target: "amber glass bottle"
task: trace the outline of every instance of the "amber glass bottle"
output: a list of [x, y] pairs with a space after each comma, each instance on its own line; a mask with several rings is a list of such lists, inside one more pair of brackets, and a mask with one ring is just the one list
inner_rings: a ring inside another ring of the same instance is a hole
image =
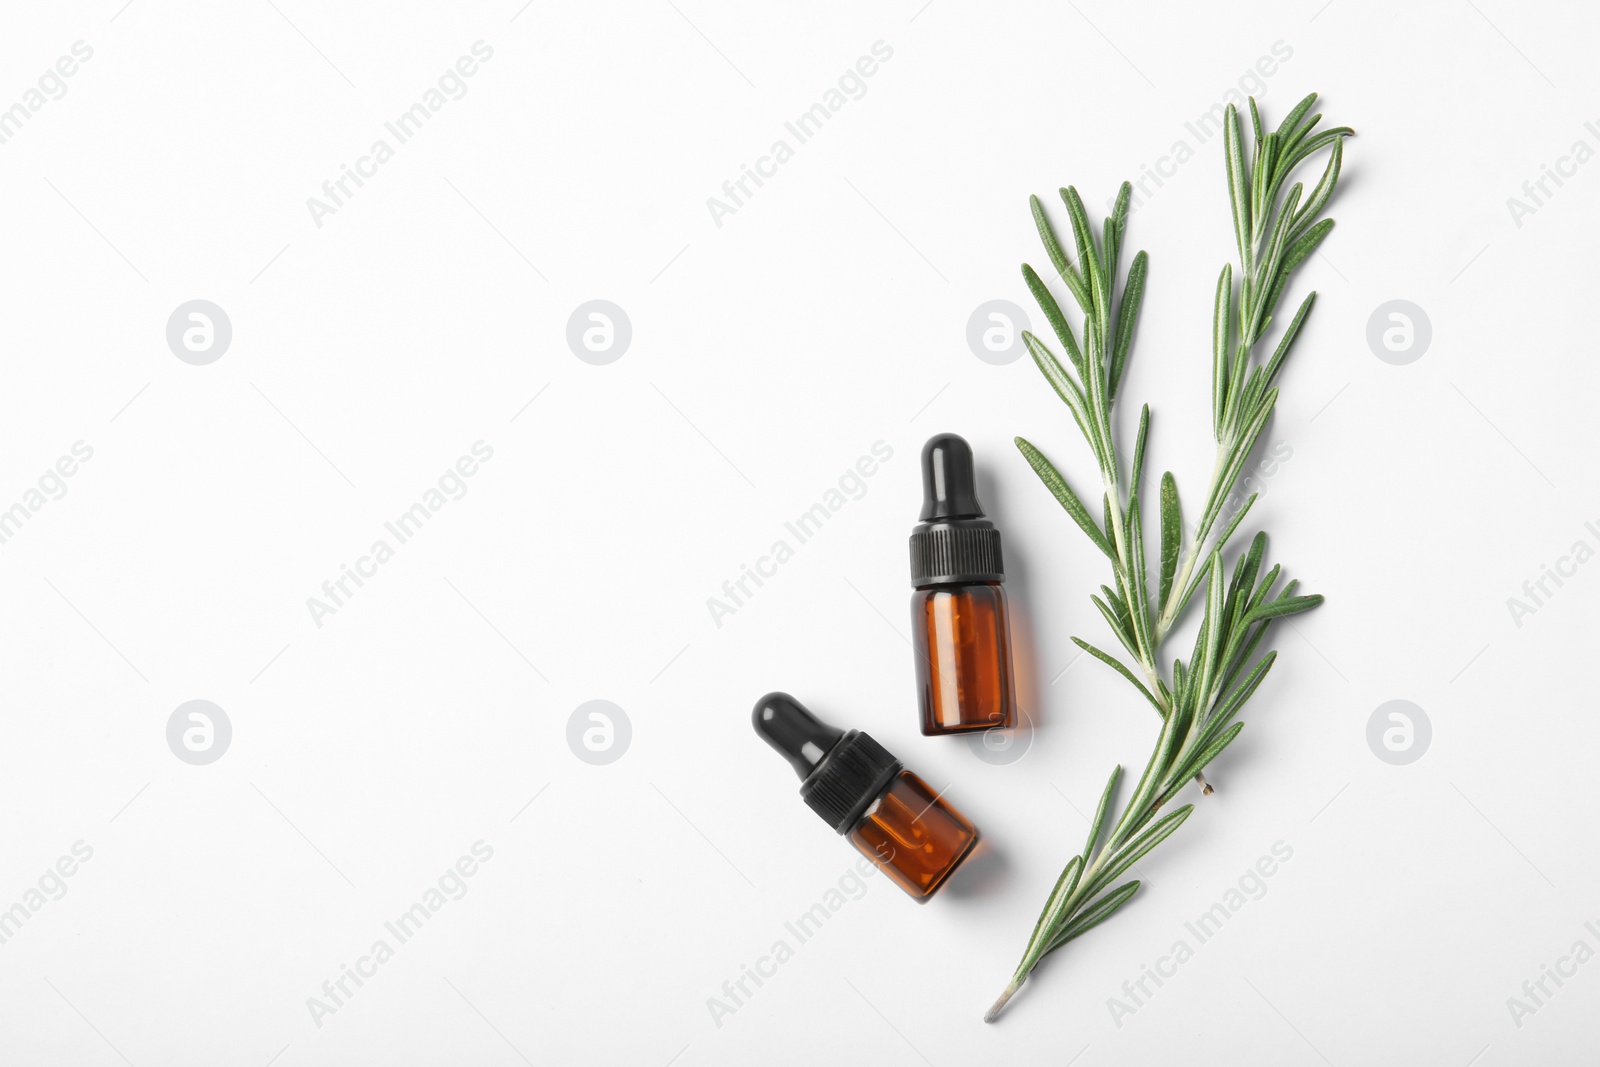
[[919, 523], [911, 537], [913, 644], [922, 733], [930, 735], [1013, 727], [1017, 723], [1000, 533], [986, 518], [976, 495], [972, 452], [967, 442], [956, 434], [941, 434], [929, 440], [922, 451], [924, 500]]
[[787, 693], [775, 692], [762, 697], [751, 716], [756, 732], [789, 761], [803, 781], [800, 792], [807, 805], [920, 903], [932, 896], [979, 842], [976, 827], [867, 734], [855, 730], [844, 732], [822, 722]]

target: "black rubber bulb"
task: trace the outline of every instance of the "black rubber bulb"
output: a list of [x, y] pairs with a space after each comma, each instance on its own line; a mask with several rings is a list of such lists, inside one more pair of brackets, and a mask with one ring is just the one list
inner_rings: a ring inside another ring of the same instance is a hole
[[921, 456], [924, 496], [920, 518], [922, 522], [957, 519], [980, 518], [985, 514], [976, 494], [973, 453], [966, 440], [954, 433], [942, 433], [931, 438], [924, 446]]
[[844, 732], [821, 721], [786, 692], [772, 692], [761, 698], [755, 706], [752, 716], [753, 728], [772, 747], [787, 759], [801, 779], [809, 777], [817, 763], [843, 738]]

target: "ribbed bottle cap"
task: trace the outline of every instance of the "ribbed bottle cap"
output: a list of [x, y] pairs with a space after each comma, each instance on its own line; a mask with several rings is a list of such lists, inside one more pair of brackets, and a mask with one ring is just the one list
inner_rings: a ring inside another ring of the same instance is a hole
[[807, 805], [840, 834], [845, 834], [854, 827], [874, 799], [880, 796], [902, 769], [902, 764], [868, 734], [851, 730], [802, 784], [801, 795]]
[[776, 692], [765, 695], [755, 706], [751, 720], [757, 733], [788, 760], [803, 780], [800, 792], [805, 803], [840, 834], [849, 832], [874, 800], [882, 794], [903, 765], [869, 735], [855, 730], [844, 733], [822, 722], [787, 693]]
[[919, 587], [933, 584], [1004, 581], [1004, 572], [1000, 533], [986, 518], [977, 497], [972, 449], [964, 439], [951, 432], [933, 436], [924, 446], [921, 457], [924, 497], [919, 523], [910, 537], [910, 560], [913, 585]]

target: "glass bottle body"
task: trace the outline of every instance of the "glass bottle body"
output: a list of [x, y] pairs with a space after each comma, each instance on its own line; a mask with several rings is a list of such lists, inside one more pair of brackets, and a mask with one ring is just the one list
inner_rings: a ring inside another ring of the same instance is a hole
[[919, 587], [912, 597], [913, 638], [922, 734], [936, 735], [1015, 726], [1016, 714], [1006, 597], [1001, 584], [985, 582]]
[[873, 802], [847, 837], [860, 852], [873, 860], [888, 877], [920, 903], [927, 902], [978, 843], [978, 829], [958, 811], [946, 803], [916, 774], [902, 770], [878, 799]]

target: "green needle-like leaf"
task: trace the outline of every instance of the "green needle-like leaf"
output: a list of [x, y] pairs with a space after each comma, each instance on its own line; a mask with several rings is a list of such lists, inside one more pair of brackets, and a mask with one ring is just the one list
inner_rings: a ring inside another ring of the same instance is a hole
[[1230, 721], [1254, 692], [1266, 675], [1275, 661], [1277, 652], [1273, 651], [1266, 654], [1246, 678], [1222, 703], [1213, 715], [1212, 719], [1208, 726], [1208, 733], [1217, 730]]
[[[1165, 717], [1166, 709], [1132, 673], [1128, 668], [1115, 658], [1077, 637], [1072, 637], [1073, 642], [1086, 652], [1117, 670], [1131, 684], [1155, 707], [1157, 713]], [[1098, 606], [1098, 598], [1091, 598], [1096, 600]], [[1106, 610], [1102, 605], [1102, 612]], [[1122, 636], [1119, 630], [1118, 636]]]
[[1234, 227], [1239, 250], [1247, 269], [1252, 265], [1250, 200], [1244, 162], [1239, 139], [1237, 109], [1230, 103], [1226, 108], [1223, 122], [1225, 137], [1225, 155]]
[[1180, 786], [1200, 772], [1233, 741], [1244, 726], [1244, 722], [1237, 722], [1209, 742], [1194, 756], [1187, 761], [1183, 765], [1169, 780], [1169, 788]]
[[1053, 266], [1059, 276], [1064, 280], [1086, 314], [1090, 312], [1091, 306], [1083, 279], [1073, 266], [1048, 219], [1042, 203], [1037, 196], [1030, 196], [1030, 206], [1038, 232]]
[[1085, 895], [1091, 896], [1097, 892], [1177, 830], [1193, 811], [1193, 805], [1184, 805], [1148, 827], [1137, 837], [1116, 852], [1108, 867], [1094, 875], [1086, 884]]
[[[1091, 599], [1129, 655], [1137, 658], [1139, 654], [1137, 641], [1133, 634], [1131, 619], [1128, 618], [1120, 598], [1107, 589], [1108, 601], [1102, 601], [1099, 597], [1091, 595]], [[1107, 657], [1108, 662], [1111, 662], [1132, 681], [1132, 677], [1120, 664]], [[1074, 641], [1080, 640], [1074, 637]]]
[[1223, 267], [1218, 281], [1214, 305], [1212, 399], [1214, 433], [1220, 441], [1222, 434], [1223, 407], [1226, 394], [1229, 357], [1231, 303], [1232, 299], [1232, 268], [1230, 263]]
[[[1075, 189], [1070, 186], [1059, 191], [1067, 208], [1076, 241], [1084, 278], [1093, 309], [1091, 317], [1097, 327], [1103, 327], [1106, 313], [1104, 269], [1095, 246], [1093, 231], [1081, 198]], [[1097, 329], [1097, 339], [1103, 350], [1108, 339], [1103, 329]]]
[[1078, 384], [1069, 375], [1046, 345], [1029, 331], [1023, 331], [1022, 338], [1037, 366], [1070, 410], [1077, 425], [1098, 452], [1097, 438], [1091, 430], [1094, 425], [1093, 416], [1088, 407], [1089, 401]]
[[1018, 968], [1018, 973], [1023, 973], [1048, 951], [1051, 940], [1066, 923], [1067, 909], [1072, 902], [1082, 868], [1082, 856], [1074, 855], [1067, 863], [1054, 888], [1045, 908], [1041, 913]]
[[1332, 146], [1329, 161], [1321, 178], [1294, 222], [1290, 237], [1294, 237], [1304, 232], [1317, 217], [1330, 198], [1336, 185], [1342, 162], [1342, 140], [1335, 140]]
[[1141, 250], [1133, 259], [1117, 316], [1115, 341], [1109, 373], [1108, 404], [1114, 400], [1125, 366], [1141, 305], [1149, 257]]
[[1036, 473], [1083, 531], [1098, 548], [1114, 561], [1117, 557], [1115, 551], [1058, 470], [1051, 464], [1049, 460], [1024, 438], [1017, 437], [1015, 443]]
[[1135, 633], [1141, 635], [1144, 647], [1154, 647], [1151, 632], [1152, 622], [1150, 618], [1141, 511], [1137, 498], [1131, 498], [1127, 514], [1127, 523], [1130, 557], [1128, 566], [1132, 579], [1131, 601], [1129, 608], [1135, 623]]
[[1141, 410], [1140, 422], [1136, 438], [1133, 463], [1130, 478], [1130, 499], [1138, 498], [1141, 485], [1145, 451], [1149, 428], [1149, 407], [1147, 403]]
[[1275, 306], [1292, 271], [1311, 254], [1334, 227], [1334, 219], [1324, 219], [1310, 227], [1300, 236], [1296, 238], [1283, 254], [1276, 277], [1264, 306], [1268, 311]]
[[1174, 478], [1170, 471], [1163, 474], [1161, 485], [1161, 549], [1158, 603], [1164, 606], [1168, 601], [1182, 545], [1183, 530], [1180, 505]]
[[1133, 880], [1109, 892], [1065, 926], [1048, 947], [1047, 952], [1052, 951], [1073, 940], [1108, 918], [1134, 895], [1141, 886], [1140, 880]]
[[1220, 552], [1215, 552], [1211, 557], [1206, 616], [1199, 637], [1200, 652], [1195, 661], [1199, 672], [1196, 692], [1203, 698], [1210, 692], [1212, 681], [1217, 672], [1218, 662], [1222, 652], [1223, 635], [1225, 620], [1223, 605], [1225, 592], [1223, 567]]
[[1278, 346], [1266, 367], [1263, 380], [1269, 385], [1274, 381], [1283, 363], [1291, 349], [1315, 301], [1316, 291], [1311, 291], [1300, 306], [1283, 335]]
[[1080, 377], [1084, 375], [1083, 357], [1071, 326], [1066, 319], [1052, 293], [1031, 266], [1024, 264], [1022, 269], [1025, 281], [1066, 351], [1070, 361]]
[[1251, 611], [1248, 617], [1251, 621], [1260, 621], [1297, 614], [1311, 609], [1322, 603], [1324, 599], [1319, 593], [1310, 595], [1287, 597], [1269, 602]]
[[1302, 119], [1314, 105], [1318, 97], [1317, 93], [1313, 92], [1308, 94], [1297, 103], [1288, 113], [1280, 124], [1276, 132], [1282, 137], [1293, 133]]
[[1114, 767], [1103, 790], [1094, 818], [1090, 826], [1087, 843], [1082, 854], [1085, 863], [1089, 858], [1093, 854], [1110, 807], [1110, 803], [1117, 783], [1120, 777], [1121, 764]]

